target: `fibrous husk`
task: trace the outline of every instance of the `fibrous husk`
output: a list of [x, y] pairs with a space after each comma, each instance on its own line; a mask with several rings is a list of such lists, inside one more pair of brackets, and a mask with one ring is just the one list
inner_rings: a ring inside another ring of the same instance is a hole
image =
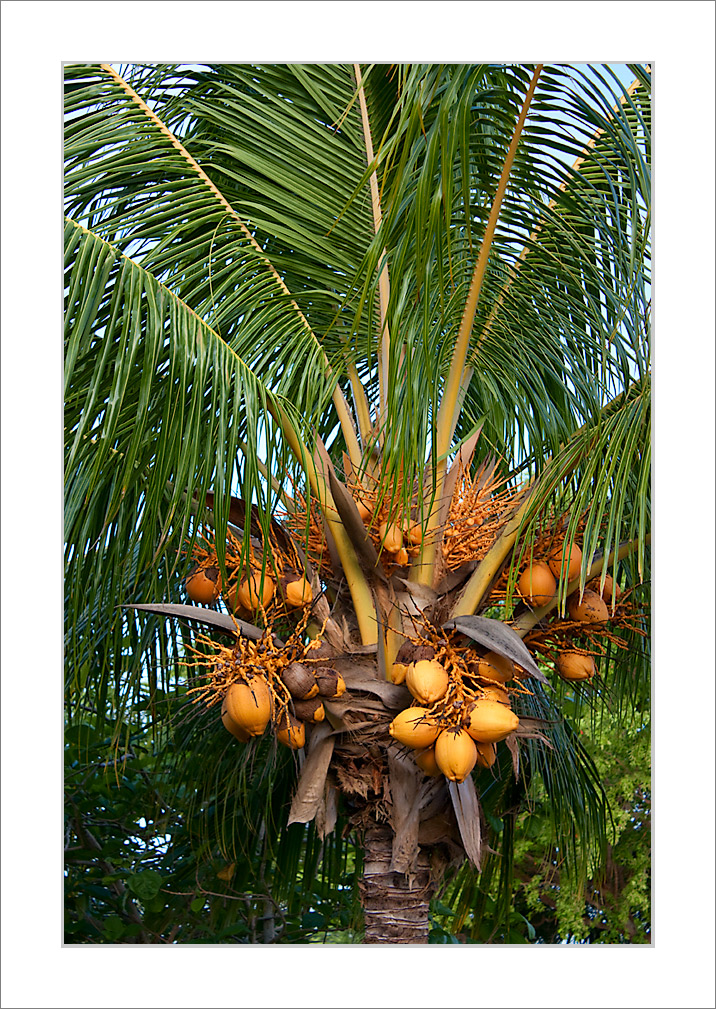
[[308, 700], [318, 694], [319, 686], [315, 676], [308, 668], [298, 662], [294, 662], [287, 666], [281, 674], [281, 679], [293, 697], [299, 700]]
[[325, 709], [319, 697], [315, 697], [307, 700], [294, 700], [292, 707], [297, 718], [303, 721], [308, 721], [312, 723], [318, 723], [324, 720], [325, 716]]
[[315, 674], [315, 678], [318, 685], [318, 693], [323, 697], [331, 699], [336, 699], [342, 696], [346, 689], [346, 685], [344, 680], [340, 673], [335, 669], [331, 667], [319, 667]]

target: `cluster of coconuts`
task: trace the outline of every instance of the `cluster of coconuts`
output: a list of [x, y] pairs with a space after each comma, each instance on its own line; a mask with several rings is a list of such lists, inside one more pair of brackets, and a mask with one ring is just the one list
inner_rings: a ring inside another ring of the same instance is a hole
[[[291, 710], [285, 710], [274, 726], [277, 741], [294, 750], [302, 748], [306, 740], [306, 723], [317, 724], [325, 719], [324, 700], [337, 699], [346, 691], [345, 681], [338, 671], [328, 666], [322, 667], [314, 673], [301, 663], [293, 662], [282, 671], [281, 679], [291, 695]], [[253, 669], [253, 675], [247, 674], [243, 680], [230, 685], [222, 702], [221, 717], [224, 727], [243, 743], [262, 735], [274, 717], [274, 704], [272, 692], [265, 676]]]
[[[567, 582], [571, 581], [579, 575], [583, 556], [579, 547], [574, 543], [567, 554], [563, 544], [554, 549], [545, 560], [538, 560], [523, 571], [518, 582], [518, 590], [525, 601], [535, 608], [547, 605], [555, 598], [560, 570]], [[581, 599], [576, 591], [567, 598], [567, 612], [572, 621], [589, 624], [606, 622], [610, 617], [604, 597], [617, 599], [622, 593], [619, 587], [608, 574], [601, 592], [598, 578], [589, 583]], [[596, 669], [592, 655], [575, 651], [559, 653], [556, 660], [556, 669], [561, 678], [570, 681], [590, 680], [595, 674]]]
[[[266, 571], [262, 579], [260, 570], [252, 569], [248, 577], [239, 582], [238, 586], [227, 594], [227, 604], [231, 610], [242, 609], [249, 612], [254, 612], [261, 606], [265, 609], [272, 601], [276, 593], [276, 584]], [[190, 599], [197, 604], [211, 605], [218, 599], [222, 588], [221, 576], [217, 566], [204, 566], [193, 571], [186, 580], [185, 587]], [[282, 577], [279, 582], [281, 594], [290, 608], [300, 608], [310, 605], [313, 599], [312, 590], [306, 577], [293, 577], [293, 572], [291, 577]]]
[[[398, 566], [402, 567], [407, 565], [411, 556], [416, 556], [419, 551], [423, 536], [420, 524], [407, 517], [401, 524], [391, 521], [382, 521], [377, 529], [384, 552], [388, 555], [387, 559]], [[362, 520], [367, 527], [374, 516], [364, 498], [359, 495], [355, 499], [357, 508]]]
[[417, 646], [407, 641], [399, 651], [392, 672], [393, 682], [404, 682], [418, 703], [400, 712], [390, 724], [389, 731], [396, 740], [417, 751], [414, 759], [427, 776], [445, 775], [450, 781], [461, 782], [470, 774], [475, 766], [490, 768], [496, 760], [496, 744], [511, 734], [518, 727], [519, 719], [511, 709], [509, 695], [502, 685], [515, 675], [515, 667], [510, 660], [492, 651], [476, 660], [475, 675], [494, 681], [488, 686], [481, 687], [482, 695], [466, 705], [464, 712], [454, 714], [451, 725], [431, 709], [446, 696], [450, 677], [444, 666], [434, 658], [435, 652], [431, 646]]

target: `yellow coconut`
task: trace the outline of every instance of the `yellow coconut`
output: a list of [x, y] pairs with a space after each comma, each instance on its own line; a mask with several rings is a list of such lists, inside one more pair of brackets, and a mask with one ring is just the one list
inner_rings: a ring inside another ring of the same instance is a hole
[[409, 561], [409, 556], [408, 552], [405, 547], [401, 547], [399, 551], [395, 554], [395, 563], [399, 566], [406, 566]]
[[496, 743], [475, 741], [475, 745], [477, 753], [477, 764], [482, 767], [487, 768], [492, 767], [496, 760]]
[[390, 735], [400, 742], [413, 748], [420, 749], [426, 748], [433, 744], [439, 735], [440, 729], [438, 725], [430, 715], [428, 709], [423, 707], [412, 707], [403, 710], [394, 718], [389, 727]]
[[264, 575], [263, 588], [261, 592], [261, 576], [259, 572], [252, 572], [249, 578], [242, 581], [239, 587], [238, 594], [239, 603], [247, 610], [252, 611], [258, 608], [259, 601], [264, 608], [272, 601], [275, 591], [275, 584], [268, 574]]
[[494, 685], [484, 686], [480, 685], [480, 689], [483, 691], [482, 695], [482, 699], [493, 700], [506, 705], [510, 706], [510, 698], [508, 692], [496, 684]]
[[548, 604], [554, 598], [556, 591], [556, 581], [548, 565], [541, 561], [537, 561], [524, 571], [518, 580], [518, 589], [522, 597], [533, 607], [540, 607]]
[[470, 773], [474, 767], [477, 760], [477, 751], [474, 741], [464, 729], [460, 728], [454, 729], [450, 728], [441, 732], [435, 744], [435, 759], [438, 766], [445, 776], [451, 781], [462, 782]]
[[615, 599], [619, 599], [622, 593], [618, 583], [615, 584], [611, 575], [607, 575], [603, 587], [600, 592], [600, 579], [597, 578], [588, 584], [588, 588], [601, 596], [602, 599], [609, 604], [611, 604], [613, 594]]
[[413, 524], [409, 524], [405, 533], [408, 543], [413, 547], [418, 546], [422, 543], [423, 535], [421, 525], [417, 523]]
[[600, 623], [608, 620], [609, 615], [606, 603], [598, 594], [590, 590], [586, 590], [580, 604], [578, 591], [574, 593], [567, 599], [567, 608], [569, 616], [572, 620], [584, 623]]
[[436, 762], [435, 753], [435, 747], [432, 746], [424, 750], [419, 751], [415, 755], [416, 762], [426, 775], [432, 777], [436, 777], [442, 773]]
[[247, 682], [233, 683], [229, 688], [226, 695], [226, 710], [233, 721], [243, 730], [251, 736], [260, 736], [264, 731], [271, 717], [272, 709], [272, 698], [266, 680], [259, 676], [255, 676]]
[[515, 668], [513, 662], [508, 658], [494, 651], [490, 651], [483, 657], [478, 660], [478, 674], [484, 677], [495, 681], [504, 683], [515, 677]]
[[582, 561], [582, 552], [578, 545], [574, 543], [563, 559], [564, 543], [561, 543], [550, 552], [548, 559], [548, 565], [555, 578], [559, 578], [560, 570], [560, 566], [566, 573], [566, 580], [571, 581], [579, 575]]
[[435, 660], [423, 660], [410, 665], [407, 670], [405, 682], [412, 695], [421, 703], [429, 707], [444, 696], [447, 690], [449, 683], [448, 673], [442, 665]]
[[592, 655], [587, 655], [575, 652], [563, 652], [558, 655], [556, 659], [556, 667], [559, 674], [563, 679], [571, 681], [578, 680], [587, 680], [592, 678], [595, 674], [596, 670]]
[[468, 710], [465, 722], [466, 730], [474, 740], [482, 742], [498, 742], [504, 739], [518, 727], [519, 720], [512, 710], [499, 702], [490, 700], [477, 700]]
[[403, 547], [403, 535], [399, 526], [392, 523], [382, 522], [379, 527], [379, 536], [385, 550], [391, 553], [396, 553]]
[[211, 605], [217, 598], [221, 589], [221, 577], [217, 567], [209, 567], [194, 571], [186, 580], [185, 585], [186, 591], [190, 599], [197, 604]]
[[292, 714], [288, 713], [288, 716], [284, 715], [279, 725], [276, 730], [276, 736], [279, 742], [291, 749], [296, 750], [302, 748], [305, 744], [305, 727], [304, 723], [295, 718]]
[[404, 663], [396, 661], [393, 665], [391, 671], [391, 679], [394, 684], [402, 684], [405, 680], [408, 667], [409, 666]]
[[251, 735], [243, 729], [232, 719], [227, 710], [226, 696], [222, 702], [221, 713], [221, 719], [225, 728], [241, 742], [244, 743], [250, 741]]
[[285, 594], [288, 605], [295, 608], [303, 607], [311, 604], [313, 599], [312, 591], [308, 581], [304, 579], [288, 582], [285, 588]]
[[357, 509], [364, 524], [369, 522], [372, 516], [372, 513], [363, 500], [357, 498], [356, 503]]

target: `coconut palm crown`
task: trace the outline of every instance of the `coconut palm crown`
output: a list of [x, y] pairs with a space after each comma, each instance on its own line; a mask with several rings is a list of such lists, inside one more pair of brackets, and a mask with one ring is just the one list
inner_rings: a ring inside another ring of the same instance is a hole
[[[443, 879], [459, 879], [464, 921], [479, 871], [499, 859], [508, 890], [513, 818], [537, 782], [547, 795], [561, 852], [576, 876], [600, 856], [609, 820], [598, 776], [570, 723], [564, 702], [610, 707], [629, 720], [648, 700], [650, 477], [650, 79], [644, 66], [633, 65], [634, 84], [625, 90], [608, 67], [547, 65], [71, 65], [66, 67], [65, 371], [66, 691], [68, 722], [111, 719], [119, 759], [135, 732], [149, 739], [167, 765], [165, 784], [189, 810], [204, 811], [205, 840], [231, 860], [247, 854], [247, 825], [259, 819], [279, 870], [320, 841], [324, 858], [358, 839], [366, 942], [427, 942], [429, 900]], [[420, 707], [420, 742], [405, 740], [399, 725]], [[474, 727], [487, 710], [506, 720], [506, 731]]]

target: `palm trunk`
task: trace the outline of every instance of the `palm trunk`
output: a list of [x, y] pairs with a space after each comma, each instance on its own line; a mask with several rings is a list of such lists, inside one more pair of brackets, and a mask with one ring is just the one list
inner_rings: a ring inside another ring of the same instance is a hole
[[393, 834], [389, 825], [375, 824], [366, 830], [364, 876], [359, 884], [365, 920], [365, 944], [427, 944], [429, 928], [429, 901], [434, 891], [428, 854], [420, 850], [415, 872], [409, 875], [390, 870]]

